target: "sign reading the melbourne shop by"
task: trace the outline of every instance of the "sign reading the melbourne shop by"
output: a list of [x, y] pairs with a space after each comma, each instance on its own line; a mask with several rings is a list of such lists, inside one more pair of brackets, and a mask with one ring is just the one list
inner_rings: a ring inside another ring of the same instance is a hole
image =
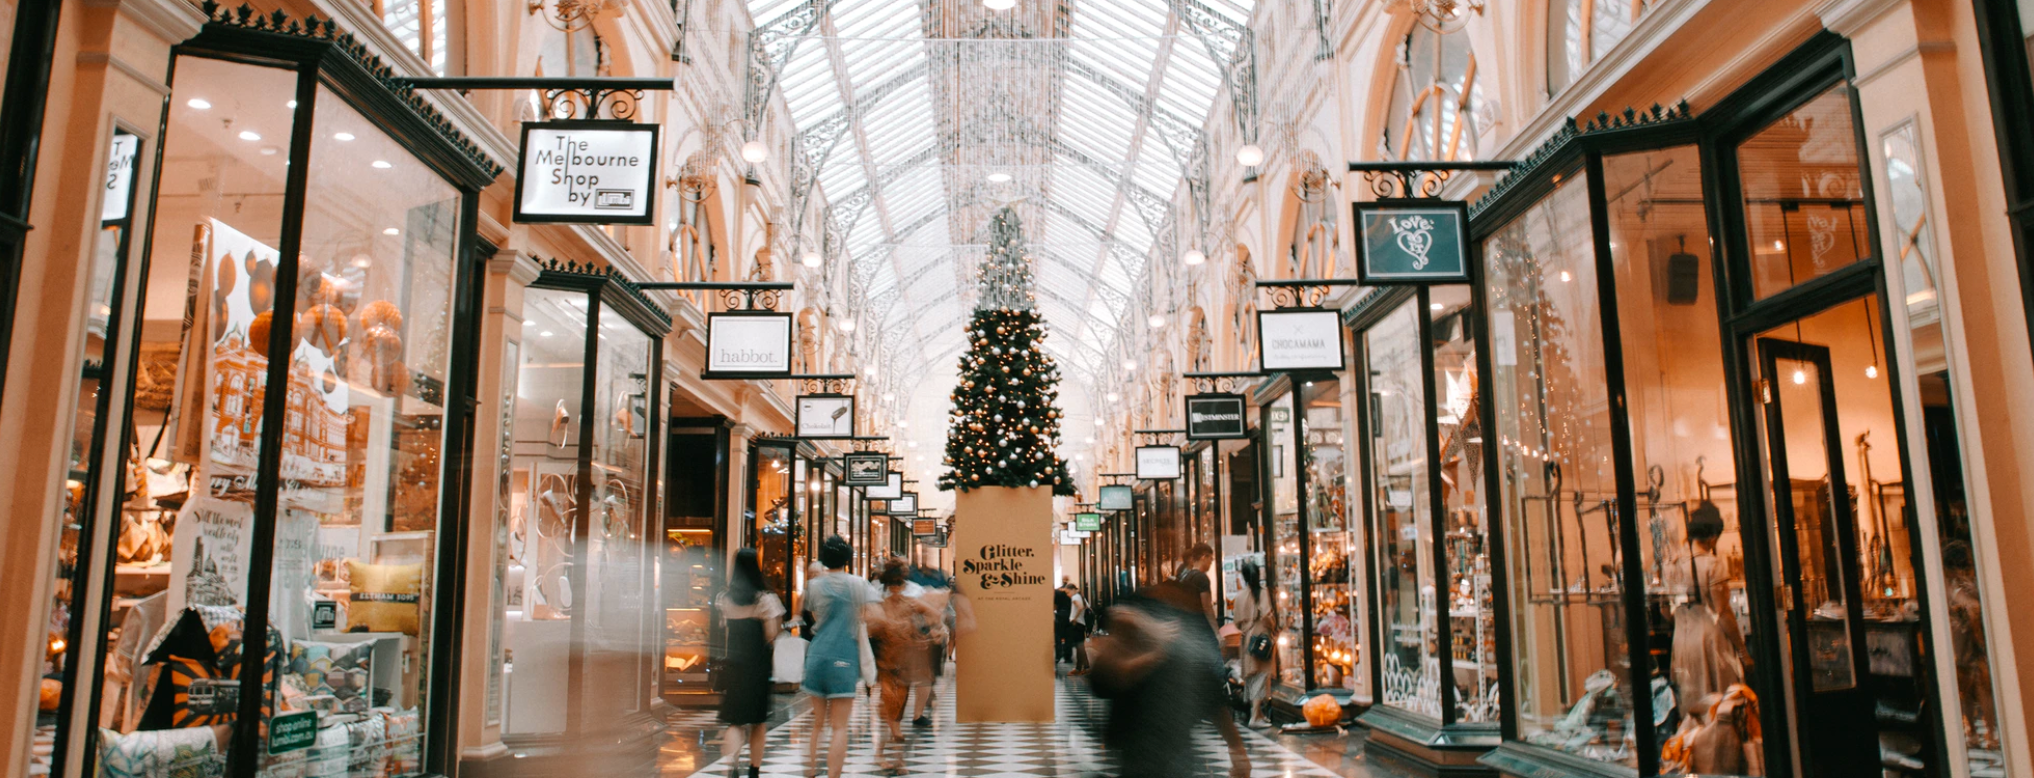
[[1259, 311], [1259, 363], [1266, 372], [1297, 371], [1338, 371], [1344, 368], [1340, 314], [1336, 310], [1317, 308], [1303, 308], [1265, 311]]
[[652, 198], [656, 182], [658, 125], [607, 121], [560, 121], [524, 123], [513, 221], [523, 223], [653, 224]]
[[1367, 285], [1465, 283], [1469, 280], [1466, 233], [1467, 205], [1460, 201], [1412, 200], [1385, 200], [1355, 204], [1355, 222], [1360, 232], [1357, 248], [1358, 280]]
[[1189, 440], [1228, 439], [1247, 438], [1246, 401], [1242, 395], [1205, 393], [1186, 396], [1185, 403], [1187, 436]]
[[734, 379], [784, 377], [791, 374], [793, 318], [789, 313], [743, 311], [708, 314], [706, 379], [729, 378]]

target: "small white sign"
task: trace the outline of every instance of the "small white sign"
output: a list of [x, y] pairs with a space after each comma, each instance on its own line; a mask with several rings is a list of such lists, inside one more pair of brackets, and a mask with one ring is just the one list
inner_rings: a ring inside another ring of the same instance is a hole
[[845, 395], [802, 395], [797, 398], [795, 413], [798, 436], [804, 438], [851, 438], [854, 433], [854, 397]]
[[583, 121], [525, 123], [514, 222], [652, 224], [651, 206], [657, 163], [657, 125]]
[[883, 486], [870, 486], [865, 491], [865, 498], [871, 500], [891, 500], [898, 499], [902, 494], [902, 474], [894, 471], [888, 474], [887, 483]]
[[792, 367], [792, 315], [773, 313], [710, 314], [708, 324], [708, 351], [706, 371], [708, 376], [755, 377], [789, 375]]
[[1181, 459], [1180, 448], [1172, 446], [1144, 446], [1136, 449], [1136, 477], [1142, 480], [1171, 480], [1181, 477]]
[[898, 516], [915, 517], [918, 510], [917, 501], [917, 494], [912, 492], [902, 492], [898, 497], [889, 501], [888, 514], [894, 517]]
[[1261, 311], [1258, 318], [1261, 369], [1267, 372], [1315, 370], [1339, 371], [1344, 368], [1340, 312], [1324, 309], [1303, 309], [1282, 311]]
[[113, 137], [106, 168], [102, 206], [101, 221], [118, 221], [128, 218], [132, 196], [132, 188], [139, 147], [139, 136], [118, 131]]

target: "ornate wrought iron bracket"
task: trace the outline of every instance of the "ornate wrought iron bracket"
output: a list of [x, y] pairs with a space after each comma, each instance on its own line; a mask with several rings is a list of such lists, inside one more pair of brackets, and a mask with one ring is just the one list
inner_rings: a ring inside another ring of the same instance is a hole
[[1275, 308], [1284, 309], [1290, 308], [1317, 307], [1322, 305], [1335, 287], [1360, 285], [1355, 279], [1296, 279], [1288, 280], [1257, 281], [1256, 288], [1260, 291], [1269, 293], [1269, 298]]
[[1366, 185], [1374, 196], [1380, 199], [1436, 199], [1454, 173], [1466, 171], [1510, 171], [1518, 164], [1511, 161], [1462, 161], [1455, 162], [1349, 162], [1348, 171], [1362, 173]]
[[675, 88], [674, 80], [665, 78], [588, 77], [584, 78], [506, 77], [429, 77], [396, 79], [415, 89], [450, 89], [464, 93], [476, 90], [537, 90], [545, 97], [545, 118], [563, 120], [597, 120], [602, 118], [619, 121], [634, 121], [646, 91], [670, 91]]
[[1266, 375], [1262, 373], [1196, 373], [1190, 372], [1181, 375], [1192, 385], [1196, 393], [1210, 393], [1239, 394]]
[[804, 394], [848, 394], [853, 381], [859, 376], [852, 374], [795, 374], [789, 376], [790, 380], [802, 382]]
[[1132, 472], [1130, 473], [1098, 473], [1097, 476], [1103, 478], [1115, 479], [1128, 478], [1136, 478], [1136, 473]]
[[1133, 434], [1140, 436], [1145, 436], [1152, 440], [1157, 440], [1170, 437], [1176, 435], [1184, 435], [1188, 431], [1184, 429], [1139, 429], [1133, 430]]
[[[848, 439], [856, 452], [867, 452], [879, 450], [890, 441], [888, 436], [858, 436]], [[902, 461], [902, 456], [889, 456], [892, 461]]]
[[648, 282], [637, 285], [642, 289], [650, 291], [704, 291], [718, 293], [727, 310], [776, 311], [783, 295], [796, 287], [790, 282]]

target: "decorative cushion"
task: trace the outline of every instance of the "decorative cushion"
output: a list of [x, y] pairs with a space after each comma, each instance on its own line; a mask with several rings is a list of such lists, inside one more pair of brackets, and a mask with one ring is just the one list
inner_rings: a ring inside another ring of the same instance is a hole
[[99, 732], [99, 775], [103, 778], [205, 778], [224, 774], [224, 760], [218, 736], [211, 728], [201, 728], [142, 731], [125, 734], [102, 728]]
[[408, 775], [421, 772], [420, 747], [420, 717], [416, 708], [399, 711], [386, 711], [381, 714], [385, 721], [386, 735], [390, 756], [388, 771], [390, 775]]
[[[162, 667], [153, 695], [139, 722], [141, 729], [184, 728], [230, 724], [237, 715], [240, 684], [242, 641], [239, 621], [222, 623], [197, 638], [193, 635], [205, 622], [188, 611], [176, 621], [171, 638], [149, 654]], [[267, 718], [272, 714], [284, 640], [276, 629], [268, 629], [268, 648], [261, 685], [264, 693], [262, 704], [264, 730]]]
[[371, 703], [369, 689], [372, 672], [373, 643], [329, 643], [310, 641], [298, 641], [290, 647], [290, 658], [285, 668], [286, 679], [312, 697], [329, 695], [333, 700], [334, 712], [364, 712]]
[[420, 609], [423, 569], [421, 564], [399, 565], [376, 565], [348, 561], [351, 602], [347, 612], [347, 623], [352, 631], [383, 632], [396, 632], [414, 636], [419, 634]]

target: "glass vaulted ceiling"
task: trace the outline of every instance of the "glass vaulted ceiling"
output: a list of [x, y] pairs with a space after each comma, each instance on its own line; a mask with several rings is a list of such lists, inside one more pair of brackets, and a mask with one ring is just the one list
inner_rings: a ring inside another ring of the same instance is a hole
[[960, 350], [987, 218], [1005, 204], [1018, 209], [1036, 265], [1040, 308], [1054, 332], [1046, 347], [1071, 370], [1094, 378], [1112, 363], [1106, 357], [1136, 295], [1132, 285], [1150, 261], [1209, 111], [1224, 91], [1223, 68], [1177, 12], [1180, 3], [1240, 26], [1248, 22], [1253, 0], [1021, 0], [1013, 11], [990, 11], [977, 0], [751, 0], [748, 6], [759, 29], [825, 7], [817, 25], [788, 41], [777, 88], [817, 174], [816, 203], [845, 237], [845, 250], [894, 357], [940, 363]]

